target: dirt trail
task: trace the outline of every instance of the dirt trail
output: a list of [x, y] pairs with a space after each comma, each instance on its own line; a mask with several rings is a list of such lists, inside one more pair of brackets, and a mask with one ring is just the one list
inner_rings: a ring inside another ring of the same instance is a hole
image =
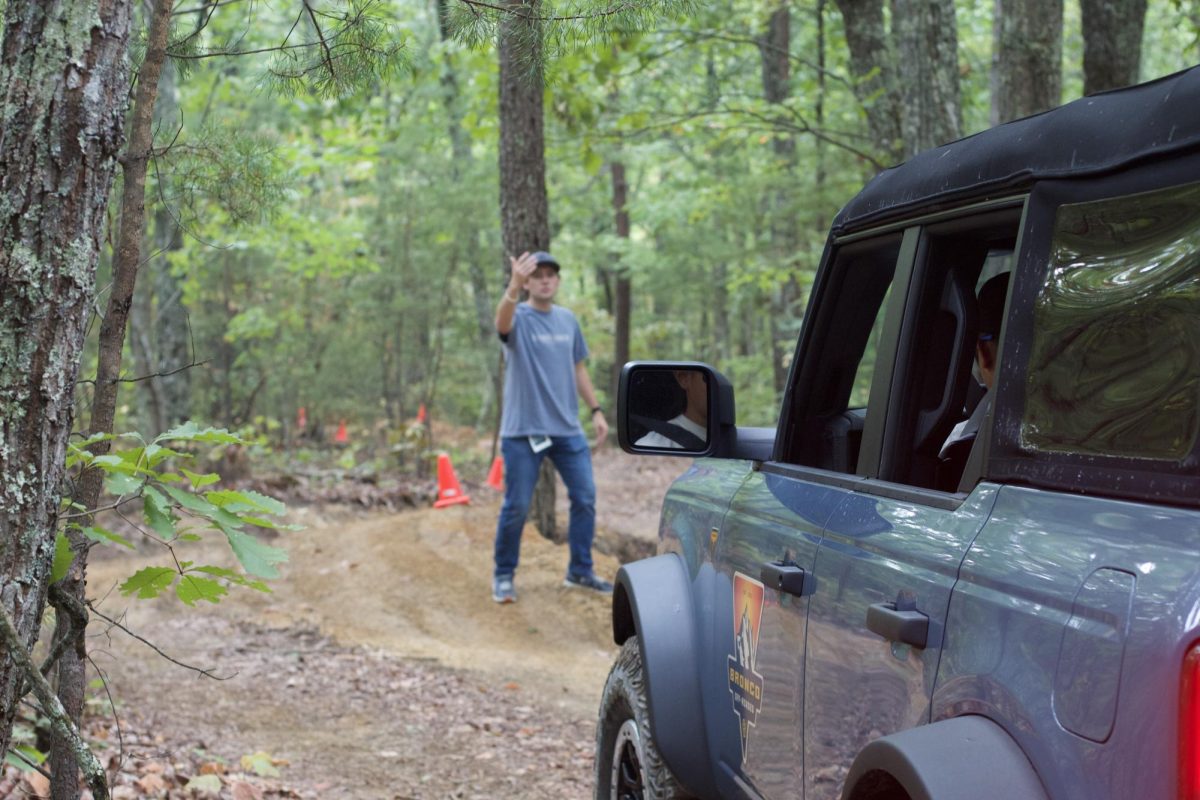
[[[101, 608], [112, 616], [125, 612], [127, 625], [182, 661], [234, 676], [218, 683], [180, 671], [147, 649], [115, 633], [91, 644], [121, 703], [144, 728], [143, 746], [168, 761], [184, 747], [234, 766], [243, 754], [263, 750], [286, 762], [281, 782], [260, 784], [258, 796], [377, 798], [590, 797], [593, 717], [615, 649], [611, 639], [609, 598], [562, 586], [567, 551], [526, 528], [517, 578], [518, 604], [500, 607], [490, 600], [491, 544], [500, 499], [486, 488], [469, 488], [472, 505], [397, 514], [352, 515], [344, 510], [294, 509], [293, 518], [307, 528], [280, 537], [290, 556], [269, 596], [241, 590], [218, 605], [186, 610], [174, 599], [131, 602], [111, 591]], [[687, 464], [612, 454], [597, 459], [600, 544], [636, 525], [650, 538], [662, 488]], [[146, 558], [97, 558], [90, 569], [89, 595], [103, 596]], [[596, 572], [611, 579], [619, 565], [615, 558], [596, 552]], [[138, 790], [126, 797], [169, 795]], [[221, 796], [233, 796], [229, 778]]]

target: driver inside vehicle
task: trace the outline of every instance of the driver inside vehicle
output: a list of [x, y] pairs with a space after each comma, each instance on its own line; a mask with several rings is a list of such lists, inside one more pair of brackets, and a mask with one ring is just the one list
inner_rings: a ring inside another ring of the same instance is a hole
[[950, 477], [943, 478], [943, 488], [952, 491], [956, 488], [971, 449], [991, 406], [998, 356], [999, 337], [1002, 324], [1010, 274], [1005, 263], [1004, 269], [986, 280], [978, 294], [978, 334], [975, 345], [974, 376], [985, 391], [967, 418], [955, 425], [939, 451], [939, 458], [943, 465], [942, 474]]
[[707, 444], [708, 387], [705, 374], [698, 370], [681, 369], [670, 371], [672, 385], [678, 389], [669, 393], [676, 398], [674, 402], [677, 409], [681, 393], [683, 409], [674, 416], [666, 420], [643, 416], [637, 420], [650, 430], [635, 441], [635, 446], [641, 447], [694, 450], [703, 450]]

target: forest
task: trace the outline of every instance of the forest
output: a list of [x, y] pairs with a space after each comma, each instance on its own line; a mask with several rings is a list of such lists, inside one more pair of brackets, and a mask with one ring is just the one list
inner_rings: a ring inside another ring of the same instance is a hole
[[[0, 56], [0, 354], [0, 594], [6, 656], [0, 663], [0, 750], [9, 751], [22, 697], [32, 694], [52, 722], [56, 764], [80, 765], [95, 797], [104, 796], [101, 774], [69, 723], [81, 714], [83, 578], [90, 542], [121, 537], [94, 517], [135, 494], [137, 510], [162, 541], [176, 542], [182, 513], [205, 518], [225, 533], [240, 569], [145, 576], [147, 597], [173, 586], [206, 600], [271, 577], [282, 556], [248, 534], [284, 512], [278, 500], [249, 490], [203, 491], [212, 482], [261, 470], [369, 469], [429, 476], [436, 453], [456, 446], [438, 439], [436, 424], [496, 437], [503, 363], [492, 316], [508, 281], [510, 256], [549, 249], [562, 265], [559, 301], [581, 320], [600, 406], [614, 408], [618, 370], [630, 359], [699, 359], [714, 365], [735, 383], [739, 424], [772, 426], [831, 218], [873, 175], [921, 150], [1090, 94], [1164, 76], [1200, 62], [1200, 0], [564, 0], [0, 0], [3, 42]], [[185, 469], [175, 461], [228, 444], [237, 455]], [[29, 653], [48, 651], [46, 665], [34, 670]]]

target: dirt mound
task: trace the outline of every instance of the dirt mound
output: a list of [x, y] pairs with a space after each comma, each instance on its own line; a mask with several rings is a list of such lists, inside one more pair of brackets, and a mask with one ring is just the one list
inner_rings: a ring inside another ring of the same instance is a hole
[[[394, 513], [315, 504], [291, 508], [289, 516], [306, 529], [278, 537], [290, 556], [270, 595], [238, 590], [218, 605], [186, 609], [173, 598], [135, 602], [113, 589], [149, 558], [94, 551], [88, 589], [102, 609], [183, 662], [231, 676], [225, 681], [198, 679], [117, 631], [100, 636], [101, 622], [94, 623], [91, 653], [106, 673], [125, 718], [126, 758], [113, 780], [123, 797], [184, 797], [182, 786], [204, 770], [222, 770], [219, 797], [468, 798], [589, 798], [595, 710], [613, 655], [609, 597], [562, 586], [568, 551], [525, 527], [515, 605], [500, 606], [491, 601], [492, 540], [501, 497], [463, 475], [472, 505]], [[652, 553], [662, 492], [688, 462], [674, 459], [638, 459], [608, 448], [595, 458], [598, 493], [596, 572], [612, 579], [620, 560]], [[278, 779], [248, 775], [238, 766], [243, 755], [264, 751], [282, 766]], [[228, 560], [227, 547], [213, 545], [204, 555], [219, 563]], [[560, 521], [566, 526], [566, 492], [560, 488]]]

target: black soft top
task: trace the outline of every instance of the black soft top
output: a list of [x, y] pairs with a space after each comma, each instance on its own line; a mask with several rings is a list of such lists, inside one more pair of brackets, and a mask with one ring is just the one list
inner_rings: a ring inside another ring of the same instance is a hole
[[1014, 194], [1038, 180], [1103, 173], [1143, 160], [1200, 147], [1200, 65], [1148, 83], [1085, 97], [1041, 114], [1020, 119], [918, 154], [903, 164], [881, 172], [837, 214], [832, 233], [842, 235], [873, 226], [919, 209], [928, 212], [948, 205]]

